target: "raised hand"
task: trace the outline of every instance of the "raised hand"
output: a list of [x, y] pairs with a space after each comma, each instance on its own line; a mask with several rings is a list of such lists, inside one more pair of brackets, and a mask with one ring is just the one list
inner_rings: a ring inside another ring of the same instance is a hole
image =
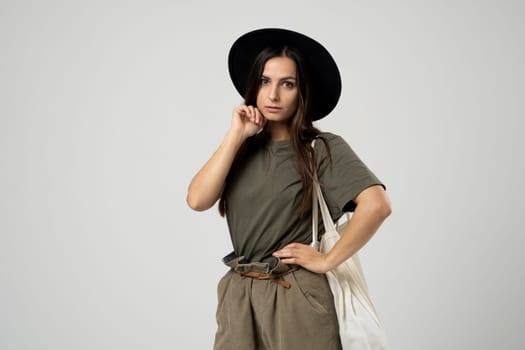
[[257, 108], [253, 106], [242, 105], [235, 108], [232, 113], [232, 121], [231, 130], [238, 135], [240, 135], [244, 139], [256, 134], [266, 123], [267, 121]]

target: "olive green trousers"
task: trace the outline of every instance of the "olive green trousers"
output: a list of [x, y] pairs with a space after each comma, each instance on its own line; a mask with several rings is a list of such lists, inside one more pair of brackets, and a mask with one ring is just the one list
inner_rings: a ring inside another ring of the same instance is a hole
[[242, 263], [243, 257], [235, 257], [230, 254], [223, 260], [231, 269], [220, 280], [218, 286], [218, 304], [216, 316], [218, 326], [215, 338], [214, 350], [341, 350], [338, 324], [331, 291], [325, 275], [312, 272], [302, 268], [279, 277], [289, 288], [271, 279], [262, 280], [239, 275], [239, 273], [250, 271], [268, 274], [278, 274], [289, 270], [290, 266], [279, 261], [275, 264], [267, 263]]

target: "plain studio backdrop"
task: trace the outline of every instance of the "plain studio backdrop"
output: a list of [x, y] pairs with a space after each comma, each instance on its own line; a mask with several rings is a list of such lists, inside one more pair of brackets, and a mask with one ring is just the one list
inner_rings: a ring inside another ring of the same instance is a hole
[[523, 218], [524, 154], [523, 128], [525, 71], [523, 1], [316, 1], [216, 2], [132, 1], [2, 1], [0, 8], [0, 207], [0, 349], [211, 349], [214, 336], [217, 281], [227, 271], [220, 259], [232, 250], [227, 227], [216, 206], [205, 212], [193, 212], [186, 204], [187, 189], [192, 177], [219, 146], [230, 126], [232, 109], [242, 102], [228, 76], [227, 53], [234, 40], [246, 31], [263, 27], [283, 27], [303, 32], [324, 44], [339, 64], [344, 85], [340, 102], [330, 116], [315, 125], [342, 136], [386, 185], [394, 211], [360, 253], [371, 293], [393, 349], [524, 349]]

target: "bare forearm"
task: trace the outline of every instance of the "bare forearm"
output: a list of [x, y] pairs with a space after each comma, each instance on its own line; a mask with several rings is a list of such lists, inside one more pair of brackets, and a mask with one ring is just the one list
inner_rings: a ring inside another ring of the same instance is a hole
[[210, 208], [217, 200], [220, 196], [224, 187], [225, 179], [230, 169], [236, 154], [245, 139], [242, 136], [230, 130], [226, 135], [223, 141], [219, 147], [210, 158], [193, 178], [188, 188], [187, 203], [192, 209], [201, 211]]
[[257, 108], [253, 106], [242, 105], [235, 108], [232, 113], [232, 124], [222, 143], [212, 156], [193, 178], [188, 189], [187, 202], [190, 207], [195, 210], [202, 211], [208, 209], [215, 203], [222, 193], [225, 184], [225, 180], [229, 172], [238, 150], [246, 139], [254, 135], [265, 126], [266, 120]]
[[326, 256], [326, 262], [329, 270], [333, 269], [346, 260], [361, 249], [373, 236], [383, 222], [390, 213], [390, 211], [372, 203], [368, 204], [363, 203], [357, 206], [353, 215], [342, 233], [341, 237]]

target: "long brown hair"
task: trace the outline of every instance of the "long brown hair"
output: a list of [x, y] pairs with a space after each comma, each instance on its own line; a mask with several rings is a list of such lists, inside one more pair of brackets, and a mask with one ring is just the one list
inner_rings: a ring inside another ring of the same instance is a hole
[[[270, 59], [276, 57], [287, 57], [293, 60], [296, 66], [296, 81], [299, 91], [297, 109], [294, 116], [289, 119], [290, 138], [297, 161], [297, 169], [303, 185], [303, 197], [296, 211], [297, 215], [301, 216], [311, 208], [312, 200], [314, 161], [314, 153], [310, 142], [317, 137], [324, 142], [331, 163], [331, 155], [328, 143], [322, 136], [317, 136], [322, 132], [313, 125], [313, 116], [310, 111], [311, 91], [311, 84], [308, 73], [308, 68], [305, 63], [300, 52], [291, 47], [284, 46], [282, 47], [269, 47], [262, 50], [258, 55], [255, 60], [248, 78], [248, 84], [244, 98], [245, 105], [256, 106], [257, 95], [259, 91], [261, 79], [265, 64]], [[237, 153], [231, 169], [249, 155], [249, 150], [253, 140], [253, 136], [246, 139]], [[221, 196], [218, 207], [220, 215], [224, 216], [228, 208], [226, 197], [229, 186], [233, 185], [230, 180], [230, 176], [226, 176], [225, 187]]]

